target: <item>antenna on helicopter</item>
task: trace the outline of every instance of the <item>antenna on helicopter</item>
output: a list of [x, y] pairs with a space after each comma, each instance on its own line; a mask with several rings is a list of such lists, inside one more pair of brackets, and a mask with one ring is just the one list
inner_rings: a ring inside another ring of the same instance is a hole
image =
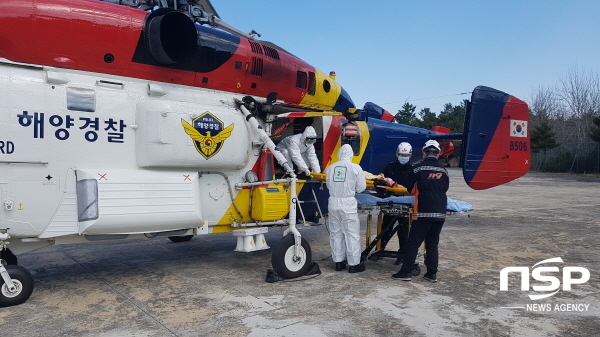
[[254, 30], [252, 30], [252, 31], [248, 33], [248, 35], [254, 37], [255, 35], [259, 37], [263, 36], [262, 35]]

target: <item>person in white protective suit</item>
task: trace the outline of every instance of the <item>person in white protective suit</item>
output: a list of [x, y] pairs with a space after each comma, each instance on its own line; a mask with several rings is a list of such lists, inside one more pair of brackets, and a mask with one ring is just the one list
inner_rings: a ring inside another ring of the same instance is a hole
[[321, 173], [320, 165], [313, 146], [316, 141], [317, 135], [315, 129], [311, 126], [307, 126], [302, 133], [293, 135], [287, 137], [277, 144], [276, 149], [278, 150], [284, 155], [290, 166], [296, 165], [299, 173], [304, 173], [309, 177], [311, 172], [308, 168], [312, 169], [312, 172]]
[[340, 149], [338, 153], [339, 161], [330, 165], [326, 172], [326, 184], [330, 193], [328, 205], [329, 213], [330, 244], [332, 249], [332, 255], [336, 271], [341, 271], [346, 268], [345, 257], [347, 260], [350, 274], [365, 271], [365, 266], [361, 262], [360, 225], [357, 208], [357, 201], [354, 196], [366, 189], [366, 181], [361, 167], [357, 164], [352, 163], [353, 151], [351, 145], [345, 144]]

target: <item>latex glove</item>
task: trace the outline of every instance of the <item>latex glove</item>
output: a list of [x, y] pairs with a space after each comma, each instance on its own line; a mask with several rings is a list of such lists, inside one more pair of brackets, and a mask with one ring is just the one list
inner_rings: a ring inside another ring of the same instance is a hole
[[308, 168], [303, 168], [305, 169], [300, 169], [300, 172], [305, 174], [308, 177], [310, 177], [310, 172]]

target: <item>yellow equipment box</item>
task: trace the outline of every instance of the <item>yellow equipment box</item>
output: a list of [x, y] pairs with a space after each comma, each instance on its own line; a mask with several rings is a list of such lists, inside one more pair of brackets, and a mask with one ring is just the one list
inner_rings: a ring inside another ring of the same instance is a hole
[[289, 211], [289, 196], [282, 185], [271, 185], [267, 187], [257, 187], [253, 189], [252, 198], [251, 217], [256, 220], [263, 221], [273, 221], [282, 219]]

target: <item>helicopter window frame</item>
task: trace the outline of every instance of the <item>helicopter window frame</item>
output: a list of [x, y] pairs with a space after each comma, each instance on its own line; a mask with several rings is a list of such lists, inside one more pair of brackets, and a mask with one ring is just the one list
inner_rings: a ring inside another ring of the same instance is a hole
[[73, 111], [92, 112], [96, 112], [96, 92], [94, 89], [68, 86], [66, 90], [67, 109]]
[[343, 135], [345, 125], [352, 122], [349, 120], [343, 119], [340, 121], [341, 139], [341, 145], [348, 144], [352, 147], [353, 151], [353, 156], [358, 156], [360, 155], [361, 143], [362, 142], [361, 131], [360, 127], [358, 127], [358, 135], [355, 137], [348, 137]]
[[327, 93], [329, 93], [331, 90], [331, 83], [326, 79], [324, 79], [322, 84], [324, 92]]
[[82, 222], [99, 219], [98, 192], [98, 181], [95, 179], [84, 179], [76, 182], [76, 187], [78, 219], [79, 222]]
[[297, 88], [302, 89], [306, 89], [308, 81], [307, 80], [307, 73], [303, 71], [298, 70], [297, 72], [296, 87]]

